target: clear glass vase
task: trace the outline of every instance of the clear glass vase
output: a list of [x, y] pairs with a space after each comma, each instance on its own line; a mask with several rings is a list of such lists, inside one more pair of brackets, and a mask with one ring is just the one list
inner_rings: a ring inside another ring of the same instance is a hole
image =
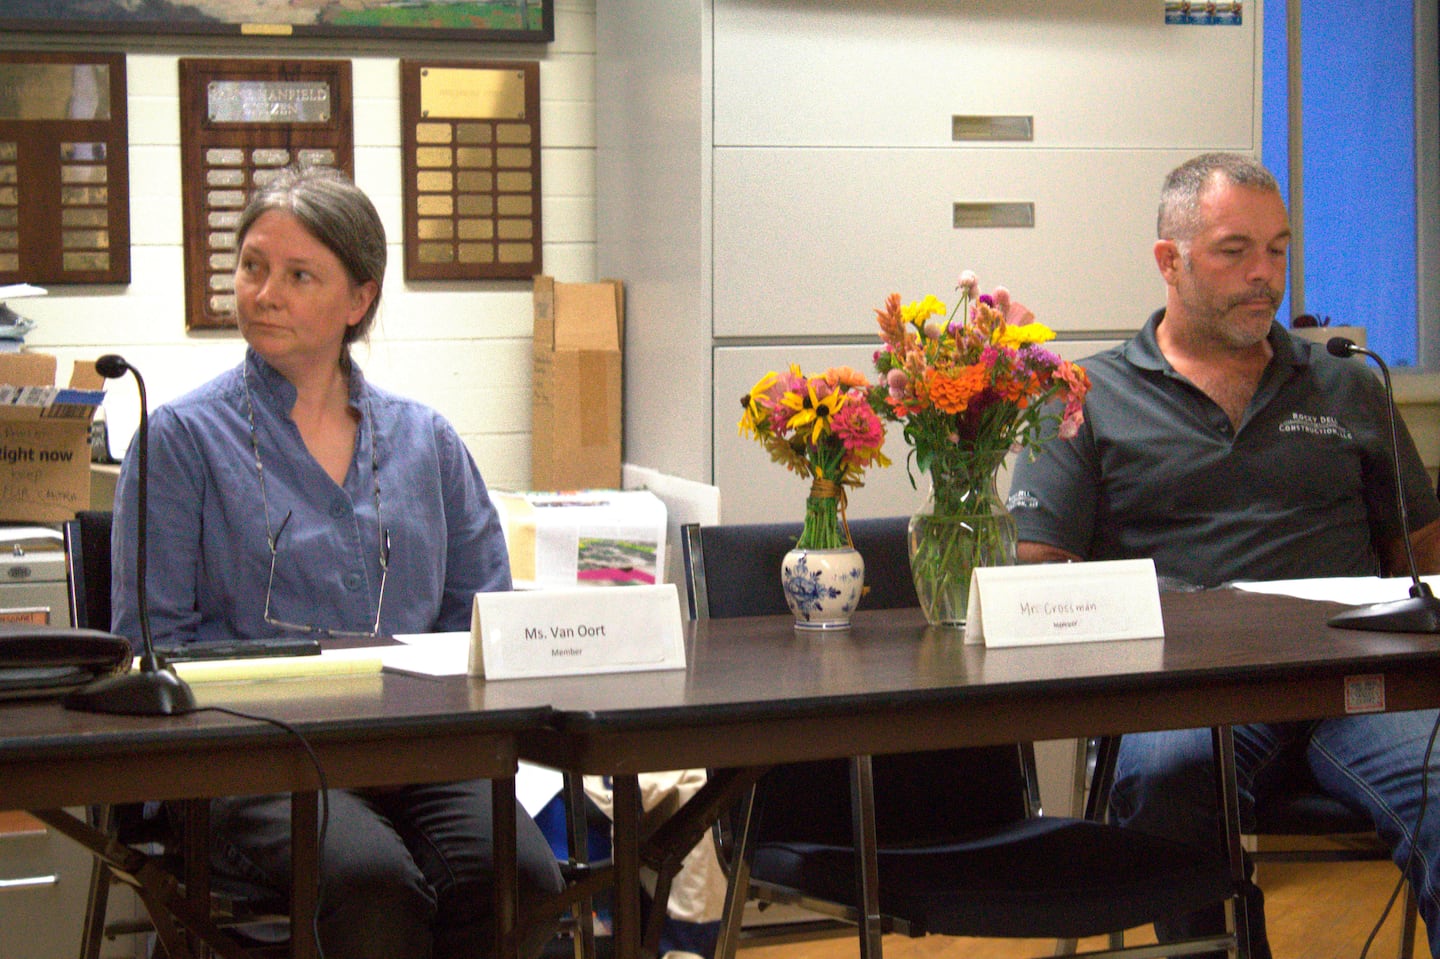
[[997, 490], [997, 474], [1004, 456], [932, 464], [930, 497], [920, 511], [912, 516], [909, 526], [909, 550], [916, 595], [930, 625], [962, 627], [966, 622], [971, 576], [976, 567], [1010, 565], [1016, 562], [1017, 528]]

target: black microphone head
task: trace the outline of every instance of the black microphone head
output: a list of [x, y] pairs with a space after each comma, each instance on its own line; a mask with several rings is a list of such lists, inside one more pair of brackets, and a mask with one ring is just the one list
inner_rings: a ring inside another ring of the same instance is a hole
[[117, 354], [106, 354], [99, 357], [94, 364], [97, 371], [103, 378], [118, 378], [123, 376], [130, 368], [126, 360]]
[[1349, 338], [1337, 336], [1329, 339], [1327, 343], [1327, 351], [1332, 355], [1338, 357], [1353, 357], [1357, 350], [1357, 344]]

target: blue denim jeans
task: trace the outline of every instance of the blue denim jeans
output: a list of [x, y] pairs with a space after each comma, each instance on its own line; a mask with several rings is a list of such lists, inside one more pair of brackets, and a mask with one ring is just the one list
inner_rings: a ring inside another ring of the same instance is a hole
[[[318, 930], [326, 959], [475, 959], [493, 955], [493, 856], [489, 781], [477, 780], [459, 783], [375, 789], [328, 791], [329, 819], [324, 840]], [[212, 864], [217, 886], [248, 888], [260, 893], [288, 895], [290, 876], [290, 804], [288, 795], [221, 798], [212, 803]], [[522, 904], [539, 894], [559, 891], [562, 881], [554, 854], [531, 818], [518, 808], [519, 891]], [[521, 957], [537, 957], [557, 927], [552, 924], [531, 931], [521, 945]]]
[[[1325, 792], [1369, 816], [1399, 866], [1409, 857], [1422, 791], [1421, 765], [1438, 713], [1431, 711], [1361, 715], [1315, 722], [1240, 726], [1234, 728], [1241, 828], [1251, 828], [1255, 799], [1284, 779], [1289, 764], [1304, 763]], [[1111, 809], [1118, 823], [1198, 845], [1217, 842], [1211, 730], [1198, 729], [1126, 735], [1120, 744]], [[1432, 956], [1440, 957], [1440, 808], [1432, 808], [1424, 815], [1409, 878], [1429, 934]], [[1185, 935], [1223, 930], [1222, 912], [1212, 910], [1155, 926], [1161, 942]], [[1255, 889], [1248, 898], [1252, 930], [1252, 957], [1266, 959], [1271, 955], [1264, 934], [1261, 897]], [[1440, 778], [1431, 777], [1429, 805], [1440, 806]], [[1440, 753], [1431, 756], [1431, 771], [1440, 766]]]

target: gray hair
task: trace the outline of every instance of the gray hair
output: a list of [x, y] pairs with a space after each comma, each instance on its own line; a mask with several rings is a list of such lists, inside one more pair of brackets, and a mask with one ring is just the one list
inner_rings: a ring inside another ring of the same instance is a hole
[[1217, 177], [1234, 185], [1280, 194], [1279, 186], [1272, 174], [1259, 162], [1248, 156], [1232, 153], [1206, 153], [1187, 161], [1168, 175], [1162, 188], [1157, 221], [1157, 235], [1161, 239], [1184, 243], [1192, 239], [1200, 228], [1198, 208], [1201, 198]]
[[368, 336], [378, 309], [387, 259], [387, 247], [384, 227], [373, 204], [366, 194], [343, 173], [331, 167], [296, 165], [281, 170], [275, 177], [256, 189], [240, 216], [236, 232], [236, 247], [241, 246], [249, 230], [260, 216], [272, 210], [282, 210], [291, 214], [318, 240], [337, 256], [355, 285], [373, 281], [377, 286], [377, 294], [361, 321], [345, 331], [343, 343], [347, 346]]

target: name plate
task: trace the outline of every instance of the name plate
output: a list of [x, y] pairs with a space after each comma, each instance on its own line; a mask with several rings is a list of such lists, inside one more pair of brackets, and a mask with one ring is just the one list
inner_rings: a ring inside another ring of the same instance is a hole
[[976, 568], [970, 587], [965, 643], [982, 643], [991, 647], [1164, 637], [1157, 577], [1152, 559]]
[[522, 591], [477, 593], [474, 600], [468, 674], [492, 679], [540, 677], [685, 668], [685, 658], [678, 592], [673, 584], [606, 588], [584, 587]]

